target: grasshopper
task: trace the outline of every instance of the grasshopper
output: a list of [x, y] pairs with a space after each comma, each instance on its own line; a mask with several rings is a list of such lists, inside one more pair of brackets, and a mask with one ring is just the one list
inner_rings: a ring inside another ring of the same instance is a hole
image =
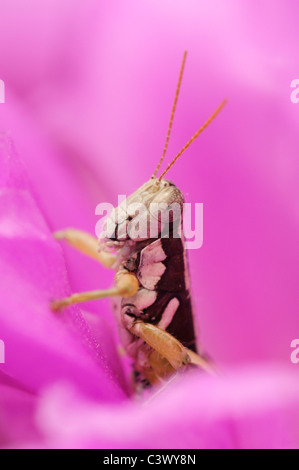
[[[225, 104], [225, 99], [205, 123], [191, 138], [158, 178], [157, 174], [166, 154], [186, 59], [185, 51], [182, 63], [163, 153], [151, 179], [144, 184], [115, 209], [111, 213], [106, 223], [105, 229], [98, 239], [80, 230], [67, 229], [54, 233], [56, 239], [65, 240], [79, 250], [101, 262], [104, 266], [115, 270], [115, 285], [109, 289], [74, 294], [66, 298], [52, 301], [52, 309], [56, 311], [75, 303], [111, 296], [115, 299], [114, 308], [121, 341], [126, 352], [133, 359], [133, 369], [134, 385], [141, 388], [151, 385], [161, 385], [177, 372], [193, 365], [211, 373], [213, 369], [199, 350], [195, 337], [194, 320], [190, 291], [189, 275], [182, 228], [183, 220], [182, 216], [184, 196], [176, 185], [164, 177], [180, 156], [219, 113]], [[142, 235], [131, 229], [137, 225], [144, 228]], [[151, 226], [154, 221], [157, 229], [156, 236], [152, 237]], [[159, 206], [159, 211], [153, 214], [152, 204]], [[143, 210], [135, 209], [141, 205]]]

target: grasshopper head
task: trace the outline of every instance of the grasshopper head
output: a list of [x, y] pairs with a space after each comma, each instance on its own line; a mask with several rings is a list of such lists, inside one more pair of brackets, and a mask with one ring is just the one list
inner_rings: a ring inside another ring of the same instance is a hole
[[100, 240], [105, 243], [112, 242], [114, 245], [128, 243], [130, 240], [134, 242], [165, 236], [172, 236], [175, 225], [178, 229], [181, 224], [181, 217], [184, 200], [182, 192], [171, 182], [167, 180], [160, 180], [156, 178], [152, 178], [129, 196], [116, 208], [112, 212], [106, 222]]

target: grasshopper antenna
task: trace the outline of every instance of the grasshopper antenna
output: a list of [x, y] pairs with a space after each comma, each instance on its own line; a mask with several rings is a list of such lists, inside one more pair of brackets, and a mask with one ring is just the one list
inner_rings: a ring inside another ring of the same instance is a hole
[[155, 178], [160, 167], [164, 159], [167, 149], [171, 132], [176, 106], [179, 94], [185, 63], [186, 61], [187, 51], [185, 51], [183, 57], [182, 65], [181, 66], [179, 78], [177, 86], [174, 100], [169, 123], [166, 140], [163, 152], [159, 162], [153, 174], [152, 178]]
[[159, 178], [159, 182], [161, 180], [182, 154], [191, 144], [206, 128], [220, 112], [227, 102], [227, 99], [225, 99], [204, 124], [191, 138], [185, 145], [163, 172]]

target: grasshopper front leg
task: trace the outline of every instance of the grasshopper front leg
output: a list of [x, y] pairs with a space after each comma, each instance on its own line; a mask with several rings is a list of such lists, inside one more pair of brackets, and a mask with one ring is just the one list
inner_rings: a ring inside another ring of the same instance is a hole
[[83, 231], [71, 228], [68, 228], [63, 230], [55, 232], [54, 237], [58, 240], [65, 240], [72, 246], [81, 252], [90, 257], [100, 262], [103, 266], [111, 269], [115, 262], [117, 258], [115, 254], [103, 252], [98, 252], [98, 242], [96, 238], [88, 233]]
[[52, 310], [57, 311], [72, 304], [77, 303], [113, 296], [130, 297], [136, 293], [139, 287], [138, 280], [134, 274], [126, 273], [122, 273], [116, 276], [115, 286], [109, 289], [103, 290], [97, 290], [86, 292], [72, 294], [71, 296], [59, 300], [55, 300], [51, 302], [51, 306]]

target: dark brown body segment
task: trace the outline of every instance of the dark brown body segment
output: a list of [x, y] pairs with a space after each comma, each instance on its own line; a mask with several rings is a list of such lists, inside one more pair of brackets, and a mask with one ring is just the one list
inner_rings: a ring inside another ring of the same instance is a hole
[[189, 275], [183, 243], [181, 238], [161, 238], [162, 246], [167, 257], [163, 263], [166, 267], [165, 271], [157, 285], [156, 290], [158, 294], [156, 300], [151, 306], [144, 310], [144, 313], [150, 322], [157, 325], [161, 319], [167, 305], [174, 297], [178, 299], [179, 305], [177, 310], [170, 324], [166, 330], [182, 343], [182, 344], [197, 353], [197, 350], [193, 314], [189, 285]]

